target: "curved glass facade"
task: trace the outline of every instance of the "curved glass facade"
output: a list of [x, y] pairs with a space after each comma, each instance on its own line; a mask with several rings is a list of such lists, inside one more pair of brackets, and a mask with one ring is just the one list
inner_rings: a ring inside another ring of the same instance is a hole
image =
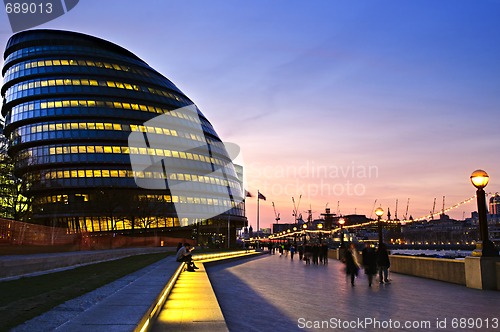
[[[243, 225], [244, 219], [242, 187], [225, 147], [210, 123], [189, 98], [171, 82], [129, 51], [107, 41], [79, 33], [49, 30], [34, 30], [17, 33], [8, 42], [4, 55], [5, 63], [3, 69], [4, 84], [1, 90], [4, 101], [2, 113], [6, 120], [5, 134], [10, 140], [9, 154], [14, 158], [16, 175], [23, 180], [25, 194], [33, 199], [32, 222], [69, 227], [70, 232], [89, 231], [114, 231], [123, 229], [169, 227], [206, 224], [229, 219], [237, 225]], [[133, 146], [129, 140], [133, 134], [146, 140], [162, 142], [161, 146]], [[134, 168], [134, 160], [151, 160], [155, 167]], [[140, 184], [146, 180], [164, 183], [164, 187], [152, 188]], [[155, 118], [166, 116], [174, 120], [156, 124]], [[184, 109], [194, 110], [191, 114]]]

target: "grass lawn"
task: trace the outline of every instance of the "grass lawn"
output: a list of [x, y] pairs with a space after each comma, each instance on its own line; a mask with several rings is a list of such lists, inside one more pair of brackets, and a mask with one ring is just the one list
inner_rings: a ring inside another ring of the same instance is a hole
[[65, 271], [32, 277], [26, 277], [12, 281], [0, 282], [0, 331], [6, 331], [30, 319], [35, 317], [68, 300], [75, 298], [156, 262], [166, 257], [165, 253], [132, 256], [117, 260], [89, 265]]

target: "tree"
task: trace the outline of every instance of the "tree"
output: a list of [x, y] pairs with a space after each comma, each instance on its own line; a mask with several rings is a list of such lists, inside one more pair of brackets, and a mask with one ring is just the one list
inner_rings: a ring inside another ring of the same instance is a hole
[[22, 220], [26, 218], [30, 212], [32, 199], [22, 195], [23, 183], [21, 179], [17, 178], [14, 174], [14, 162], [11, 157], [7, 154], [8, 144], [8, 139], [3, 134], [3, 126], [0, 125], [0, 216], [4, 218], [10, 218], [16, 220]]

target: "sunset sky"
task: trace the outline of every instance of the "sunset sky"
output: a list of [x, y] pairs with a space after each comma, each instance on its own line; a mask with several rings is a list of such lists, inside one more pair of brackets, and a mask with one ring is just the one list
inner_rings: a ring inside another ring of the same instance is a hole
[[[283, 222], [292, 222], [292, 196], [297, 200], [302, 195], [299, 210], [304, 211], [311, 207], [317, 218], [327, 205], [336, 213], [338, 205], [342, 214], [354, 213], [370, 215], [375, 201], [394, 216], [395, 202], [399, 199], [398, 217], [403, 217], [409, 197], [409, 214], [416, 218], [428, 214], [437, 198], [436, 211], [441, 208], [444, 195], [447, 207], [470, 197], [476, 193], [468, 178], [473, 170], [481, 168], [491, 174], [487, 192], [500, 191], [500, 0], [383, 1], [255, 0], [251, 1], [81, 0], [79, 4], [68, 13], [37, 28], [72, 30], [99, 37], [125, 47], [175, 83], [202, 110], [224, 141], [238, 144], [243, 149], [239, 161], [245, 168], [247, 190], [254, 194], [247, 205], [248, 220], [255, 227], [257, 189], [268, 198], [261, 202], [261, 227], [268, 227], [275, 220], [271, 202], [274, 202]], [[6, 14], [0, 15], [0, 43], [3, 47], [12, 33]], [[475, 210], [475, 203], [469, 203], [449, 213], [458, 220]]]

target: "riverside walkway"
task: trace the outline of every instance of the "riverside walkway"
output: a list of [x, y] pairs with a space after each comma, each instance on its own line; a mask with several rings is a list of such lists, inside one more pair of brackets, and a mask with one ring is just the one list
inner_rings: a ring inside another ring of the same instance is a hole
[[[276, 255], [262, 255], [257, 257], [228, 261], [198, 263], [200, 270], [193, 272], [182, 272], [155, 320], [148, 320], [146, 324], [137, 324], [141, 319], [138, 312], [152, 306], [170, 279], [177, 273], [179, 265], [170, 257], [116, 282], [115, 289], [100, 290], [71, 301], [18, 327], [14, 331], [184, 331], [325, 331], [340, 328], [347, 331], [369, 331], [381, 329], [392, 331], [500, 331], [500, 292], [470, 289], [465, 286], [391, 273], [392, 284], [375, 284], [370, 289], [362, 270], [354, 288], [345, 279], [342, 262], [330, 259], [328, 265], [306, 265], [295, 257], [294, 262], [288, 257]], [[83, 308], [90, 301], [94, 303]]]
[[354, 287], [346, 281], [343, 263], [330, 259], [328, 265], [306, 265], [295, 257], [294, 262], [288, 257], [276, 255], [268, 255], [250, 260], [218, 265], [208, 268], [208, 273], [214, 290], [230, 331], [325, 331], [340, 328], [346, 331], [370, 331], [380, 329], [395, 331], [500, 331], [500, 292], [471, 289], [464, 286], [398, 274], [391, 274], [392, 283], [388, 284], [375, 284], [370, 288], [362, 269]]

